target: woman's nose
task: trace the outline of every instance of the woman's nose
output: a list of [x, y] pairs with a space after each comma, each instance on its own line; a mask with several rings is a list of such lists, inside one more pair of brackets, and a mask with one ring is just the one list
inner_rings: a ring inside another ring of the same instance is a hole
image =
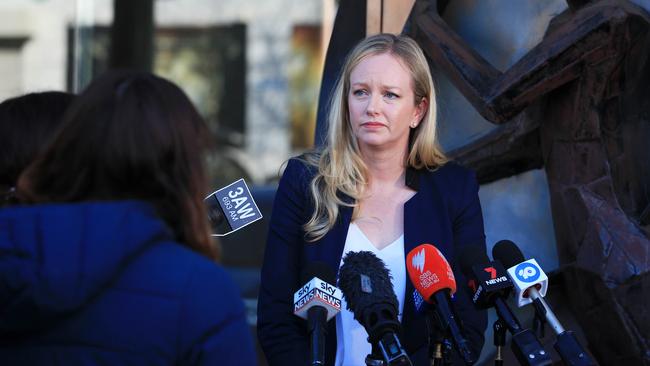
[[367, 114], [370, 115], [375, 115], [379, 113], [380, 108], [379, 106], [380, 98], [377, 97], [373, 95], [372, 94], [368, 100], [368, 103], [366, 109]]

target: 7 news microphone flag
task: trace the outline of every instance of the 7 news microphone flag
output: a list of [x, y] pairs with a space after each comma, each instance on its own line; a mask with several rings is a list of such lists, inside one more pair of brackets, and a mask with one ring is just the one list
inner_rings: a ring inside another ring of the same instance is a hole
[[551, 365], [552, 361], [533, 332], [529, 329], [523, 328], [505, 301], [514, 285], [508, 277], [504, 268], [498, 261], [489, 261], [483, 247], [473, 246], [465, 246], [459, 254], [459, 261], [461, 265], [461, 269], [465, 276], [473, 281], [474, 292], [472, 300], [480, 308], [494, 307], [500, 319], [512, 335], [511, 349], [521, 365]]
[[525, 260], [522, 252], [512, 241], [502, 240], [493, 246], [493, 258], [500, 260], [508, 267], [507, 273], [512, 280], [515, 290], [515, 297], [518, 307], [533, 303], [536, 312], [550, 324], [557, 337], [554, 347], [561, 357], [565, 364], [573, 366], [586, 366], [597, 365], [580, 345], [573, 332], [564, 329], [555, 315], [543, 298], [546, 294], [548, 286], [548, 278], [535, 259]]

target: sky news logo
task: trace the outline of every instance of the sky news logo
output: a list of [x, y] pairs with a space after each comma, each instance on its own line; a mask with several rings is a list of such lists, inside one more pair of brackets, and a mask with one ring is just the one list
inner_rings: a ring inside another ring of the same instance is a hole
[[316, 301], [323, 303], [325, 303], [338, 310], [341, 306], [341, 300], [335, 296], [317, 288], [310, 291], [304, 296], [294, 303], [294, 312], [297, 312], [304, 307], [308, 306], [309, 302]]

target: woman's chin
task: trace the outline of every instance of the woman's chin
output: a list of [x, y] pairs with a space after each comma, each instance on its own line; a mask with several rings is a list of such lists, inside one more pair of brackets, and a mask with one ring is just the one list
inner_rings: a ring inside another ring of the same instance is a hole
[[381, 147], [383, 145], [387, 142], [385, 138], [382, 138], [378, 136], [366, 136], [363, 138], [359, 138], [358, 141], [359, 145], [362, 145], [375, 148], [377, 147]]

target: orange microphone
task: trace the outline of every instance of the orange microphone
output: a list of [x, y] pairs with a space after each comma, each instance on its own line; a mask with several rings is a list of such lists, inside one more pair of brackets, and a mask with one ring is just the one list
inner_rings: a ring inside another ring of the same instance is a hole
[[456, 291], [456, 282], [450, 265], [440, 251], [434, 246], [430, 244], [422, 244], [410, 251], [407, 256], [406, 261], [407, 272], [415, 288], [422, 296], [426, 302], [434, 305], [443, 328], [450, 333], [455, 346], [465, 363], [472, 366], [477, 360], [476, 354], [472, 351], [459, 326], [456, 315], [451, 302], [451, 297]]
[[408, 274], [414, 286], [427, 302], [432, 303], [430, 299], [434, 293], [443, 290], [448, 290], [452, 296], [456, 291], [456, 283], [454, 275], [450, 265], [440, 251], [434, 246], [430, 244], [422, 244], [409, 252], [406, 259], [407, 263]]

